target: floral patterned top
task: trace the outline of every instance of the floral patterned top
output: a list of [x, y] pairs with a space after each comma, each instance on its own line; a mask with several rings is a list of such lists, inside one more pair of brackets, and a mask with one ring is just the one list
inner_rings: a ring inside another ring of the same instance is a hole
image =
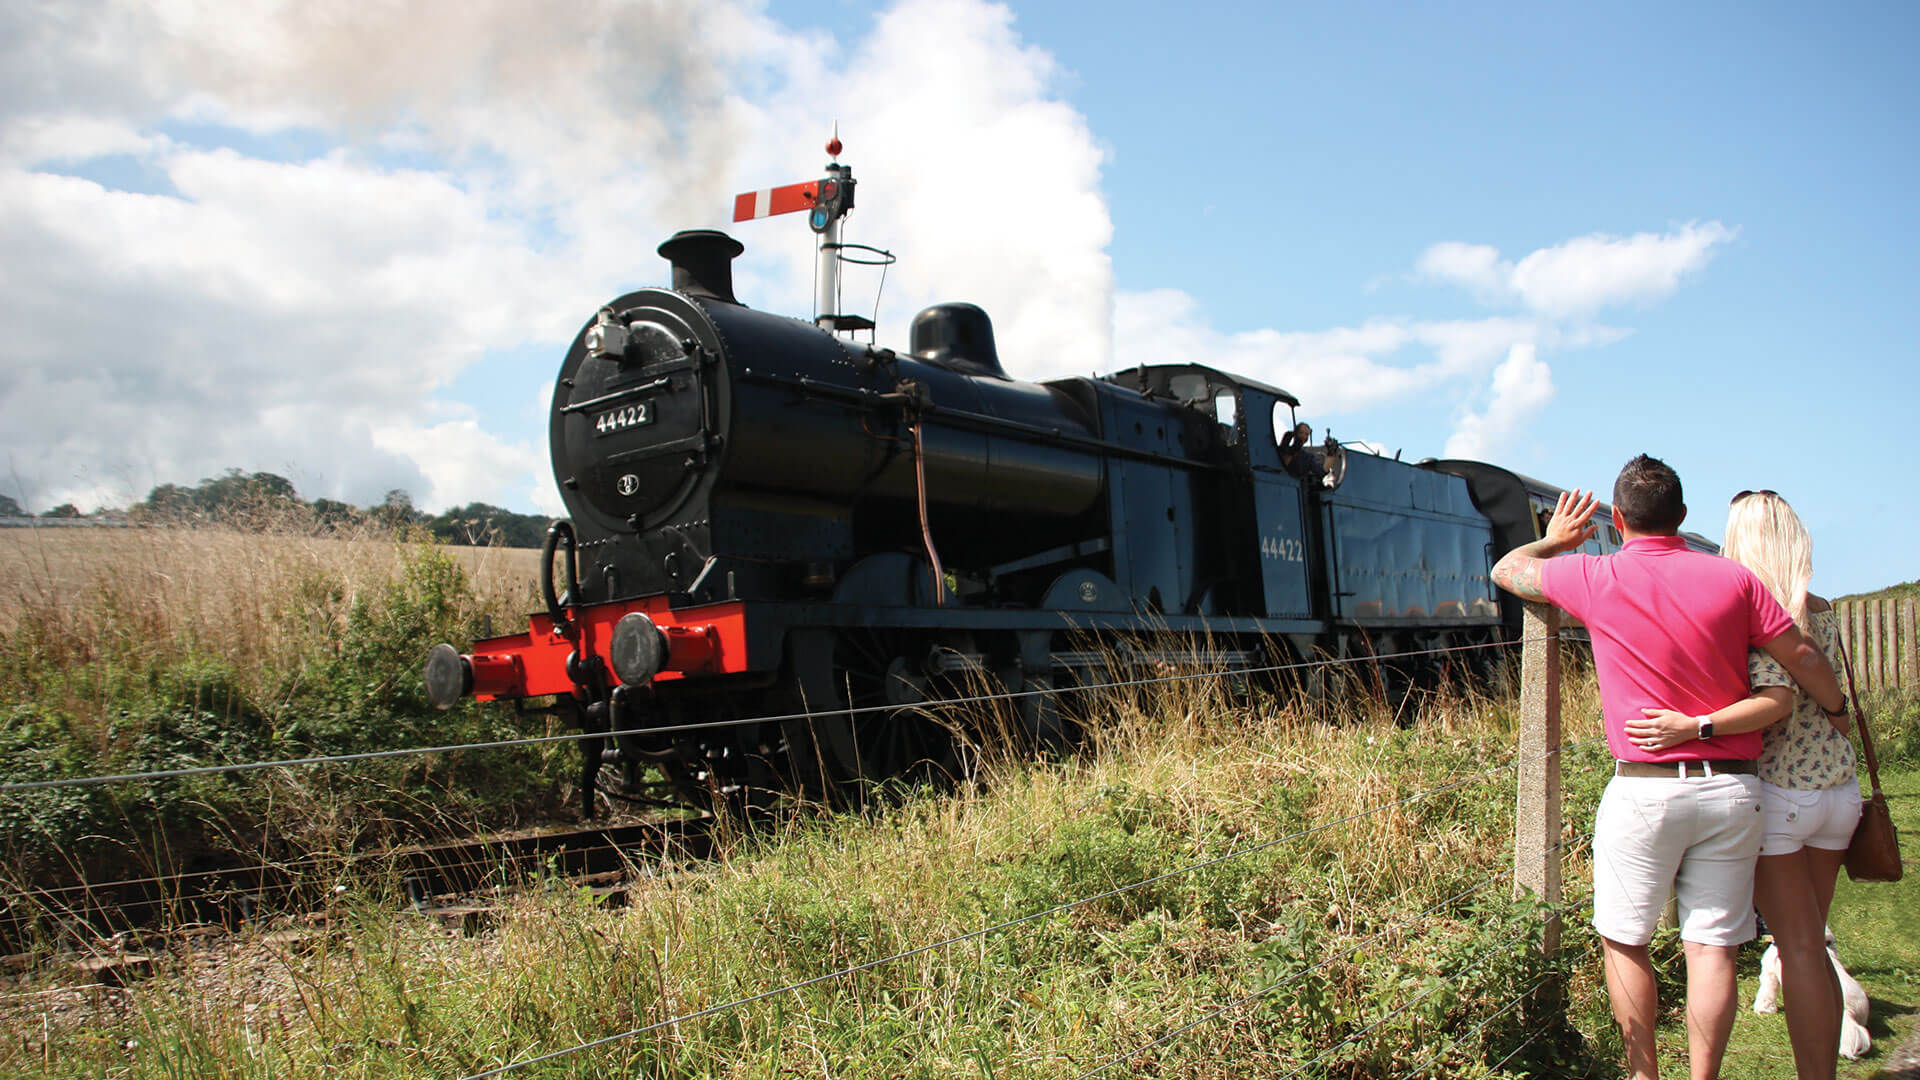
[[[1824, 789], [1857, 782], [1854, 751], [1849, 737], [1836, 730], [1815, 701], [1797, 688], [1783, 666], [1757, 648], [1749, 653], [1749, 676], [1754, 690], [1773, 685], [1795, 688], [1794, 710], [1787, 718], [1763, 729], [1763, 750], [1758, 762], [1758, 778], [1777, 787], [1804, 790]], [[1839, 621], [1834, 611], [1817, 611], [1809, 614], [1809, 632], [1827, 655], [1836, 672], [1844, 670], [1839, 645]]]

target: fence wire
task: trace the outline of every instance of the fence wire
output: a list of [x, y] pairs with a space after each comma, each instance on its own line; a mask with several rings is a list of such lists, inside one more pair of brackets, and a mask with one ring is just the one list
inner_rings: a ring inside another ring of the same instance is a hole
[[[473, 1074], [464, 1080], [482, 1080], [747, 1006], [929, 952], [981, 938], [1198, 871], [1472, 784], [1523, 764], [1518, 758], [1459, 780], [1167, 872], [975, 930], [749, 996]], [[92, 785], [366, 761], [412, 755], [513, 748], [614, 737], [624, 734], [654, 735], [892, 711], [892, 705], [723, 720], [616, 732], [585, 732], [492, 741], [51, 780], [0, 785], [0, 794]], [[1509, 647], [1541, 638], [1242, 668], [1165, 674], [1150, 677], [970, 696], [928, 703], [944, 707], [975, 705], [1051, 695], [1173, 684], [1195, 680], [1285, 672]], [[1251, 992], [1075, 1078], [1087, 1080], [1160, 1046], [1406, 928], [1398, 924], [1355, 943], [1308, 968]], [[1296, 1075], [1438, 992], [1435, 986], [1286, 1074]], [[1412, 916], [1409, 924], [1472, 895], [1513, 871], [1497, 872]], [[1475, 1033], [1514, 1007], [1548, 980], [1543, 979], [1475, 1026]], [[1537, 761], [1573, 751], [1600, 741], [1599, 736], [1549, 749]], [[1466, 974], [1502, 950], [1486, 950], [1454, 975]], [[108, 887], [97, 882], [57, 889], [61, 892]], [[1501, 1065], [1539, 1036], [1537, 1032], [1501, 1061]], [[1562, 850], [1590, 835], [1555, 845], [1550, 851]]]
[[[46, 790], [274, 769], [286, 769], [443, 753], [504, 749], [617, 738], [624, 735], [657, 736], [761, 724], [775, 724], [899, 711], [900, 705], [885, 704], [699, 722], [687, 724], [543, 736], [271, 760], [0, 784], [0, 795]], [[1361, 664], [1479, 650], [1500, 649], [1549, 638], [1541, 637], [1342, 658], [1326, 658], [1295, 663], [1158, 675], [1139, 679], [1040, 688], [935, 700], [923, 704], [930, 707], [949, 708], [1049, 696], [1169, 684], [1230, 676], [1273, 674], [1349, 664]]]
[[[462, 1080], [483, 1080], [695, 1020], [711, 1016], [949, 946], [964, 943], [1204, 869], [1372, 815], [1466, 786], [1494, 774], [1517, 768], [1523, 761], [1518, 758], [1449, 784], [1392, 801], [1271, 840], [1092, 895], [1052, 906], [1023, 916], [753, 995], [632, 1029], [467, 1076]], [[1488, 876], [1472, 888], [1419, 914], [1415, 919], [1474, 892], [1511, 870]], [[1597, 737], [1548, 750], [1540, 760], [1598, 741]], [[1171, 1034], [1175, 1035], [1199, 1025], [1203, 1020]], [[1390, 930], [1360, 943], [1375, 941]], [[1222, 1014], [1234, 1006], [1227, 1006], [1213, 1015]], [[1101, 1067], [1107, 1069], [1124, 1057]]]
[[[1321, 963], [1219, 1008], [1203, 1017], [1134, 1050], [1110, 1060], [1095, 1070], [1081, 1074], [1074, 1080], [1086, 1080], [1123, 1061], [1171, 1041], [1179, 1035], [1210, 1022], [1231, 1011], [1318, 970], [1338, 959], [1351, 955], [1361, 947], [1391, 933], [1391, 928], [1352, 946], [1343, 954], [1331, 956]], [[1312, 1065], [1410, 1007], [1440, 989], [1436, 987], [1325, 1051], [1320, 1055], [1280, 1079], [1285, 1080]], [[1413, 917], [1417, 919], [1464, 896], [1476, 892], [1503, 876], [1511, 876], [1514, 871], [1510, 870], [1486, 876], [1472, 888]], [[1547, 852], [1550, 856], [1585, 838], [1576, 838], [1551, 846]], [[1485, 952], [1463, 973], [1501, 950], [1493, 949]], [[1555, 911], [1551, 918], [1558, 918], [1572, 907], [1566, 907]]]
[[[1543, 975], [1527, 988], [1507, 1001], [1498, 1009], [1443, 1046], [1438, 1046], [1413, 1064], [1410, 1070], [1399, 1077], [1404, 1080], [1421, 1075], [1436, 1060], [1438, 1054], [1457, 1047], [1476, 1036], [1495, 1020], [1519, 1007], [1550, 982], [1562, 977], [1562, 972], [1554, 971]], [[1564, 966], [1569, 970], [1584, 962], [1599, 950], [1597, 938], [1578, 956], [1566, 961]], [[1515, 1049], [1515, 1053], [1547, 1030], [1544, 1026], [1531, 1033], [1528, 1039]], [[1556, 914], [1557, 918], [1589, 901], [1584, 900], [1578, 903], [1563, 906]], [[1500, 1064], [1511, 1058], [1511, 1052]]]

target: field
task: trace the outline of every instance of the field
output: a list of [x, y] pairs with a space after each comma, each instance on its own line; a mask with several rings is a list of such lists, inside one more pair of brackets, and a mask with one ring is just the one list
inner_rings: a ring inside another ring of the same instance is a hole
[[[345, 587], [339, 602], [350, 604], [356, 592], [395, 579], [407, 551], [391, 537], [371, 533], [345, 538], [305, 535], [289, 530], [246, 533], [224, 529], [0, 528], [0, 634], [14, 630], [28, 611], [52, 607], [73, 620], [84, 605], [103, 596], [161, 617], [168, 632], [213, 638], [240, 656], [259, 642], [279, 643], [288, 604], [314, 599], [306, 589], [317, 578]], [[538, 555], [536, 550], [449, 546], [441, 549], [464, 570], [482, 609], [527, 612], [540, 606], [536, 590]]]
[[[491, 627], [509, 633], [537, 606], [533, 553], [407, 543], [390, 536], [315, 537], [268, 522], [264, 531], [126, 529], [0, 530], [0, 782], [23, 782], [504, 738], [528, 733], [526, 719], [465, 706], [440, 714], [425, 701], [419, 673], [427, 647], [440, 640], [468, 642]], [[216, 777], [27, 793], [0, 802], [0, 876], [45, 881], [155, 870], [209, 856], [285, 857], [358, 844], [406, 829], [457, 829], [483, 811], [511, 821], [559, 799], [548, 755], [522, 752], [401, 761], [358, 771], [273, 771], [247, 782]]]
[[[482, 900], [485, 917], [456, 928], [411, 913], [395, 880], [348, 881], [314, 913], [144, 940], [49, 939], [0, 988], [0, 1074], [60, 1077], [455, 1077], [558, 1053], [514, 1075], [678, 1077], [1183, 1077], [1618, 1076], [1620, 1056], [1585, 925], [1586, 831], [1607, 767], [1591, 679], [1575, 675], [1566, 702], [1565, 950], [1551, 963], [1538, 954], [1543, 910], [1512, 895], [1514, 702], [1457, 691], [1429, 698], [1409, 728], [1358, 693], [1332, 718], [1218, 678], [1117, 689], [1092, 711], [1087, 752], [1064, 759], [988, 750], [952, 790], [895, 790], [859, 812], [798, 811], [755, 826], [723, 823], [715, 862], [641, 868], [625, 908], [601, 907], [592, 891], [558, 879]], [[350, 542], [190, 533], [60, 535], [11, 549], [1, 633], [6, 779], [91, 773], [151, 763], [284, 757], [301, 748], [442, 743], [519, 731], [505, 710], [426, 711], [415, 684], [421, 642], [462, 639], [531, 608], [527, 552], [471, 554], [369, 538]], [[67, 853], [38, 866], [93, 871], [155, 858], [155, 837], [194, 827], [257, 859], [363, 843], [390, 830], [525, 812], [562, 799], [561, 757], [482, 755], [380, 768], [270, 771], [233, 782], [139, 788], [110, 800], [0, 799], [8, 843]], [[1840, 1072], [1864, 1080], [1912, 1028], [1920, 994], [1920, 883], [1842, 887], [1833, 921], [1845, 956], [1874, 999], [1877, 1055]], [[1920, 833], [1920, 707], [1886, 701], [1880, 739], [1897, 817], [1910, 844]], [[1782, 1075], [1784, 1024], [1742, 1012], [1727, 1076]], [[1663, 1047], [1676, 1071], [1682, 1054], [1676, 943], [1662, 939]], [[75, 963], [118, 960], [128, 985], [97, 985]], [[1565, 1022], [1525, 1000], [1564, 977]], [[1744, 952], [1742, 995], [1750, 1001], [1758, 950]]]

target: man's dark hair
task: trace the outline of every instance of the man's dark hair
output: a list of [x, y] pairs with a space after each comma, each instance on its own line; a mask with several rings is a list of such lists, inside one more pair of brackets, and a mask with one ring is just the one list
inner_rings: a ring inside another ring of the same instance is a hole
[[1685, 514], [1681, 481], [1673, 469], [1660, 460], [1641, 454], [1628, 462], [1621, 471], [1614, 486], [1613, 503], [1628, 527], [1637, 533], [1668, 534], [1677, 532]]

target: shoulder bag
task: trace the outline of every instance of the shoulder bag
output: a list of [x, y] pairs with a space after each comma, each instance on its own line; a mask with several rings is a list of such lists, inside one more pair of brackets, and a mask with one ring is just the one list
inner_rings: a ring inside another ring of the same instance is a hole
[[1867, 762], [1872, 793], [1862, 806], [1862, 813], [1845, 855], [1844, 865], [1851, 879], [1864, 882], [1891, 882], [1900, 880], [1904, 869], [1896, 832], [1878, 776], [1876, 756], [1867, 720], [1856, 693], [1848, 654], [1842, 646], [1841, 653], [1848, 684], [1848, 696]]

